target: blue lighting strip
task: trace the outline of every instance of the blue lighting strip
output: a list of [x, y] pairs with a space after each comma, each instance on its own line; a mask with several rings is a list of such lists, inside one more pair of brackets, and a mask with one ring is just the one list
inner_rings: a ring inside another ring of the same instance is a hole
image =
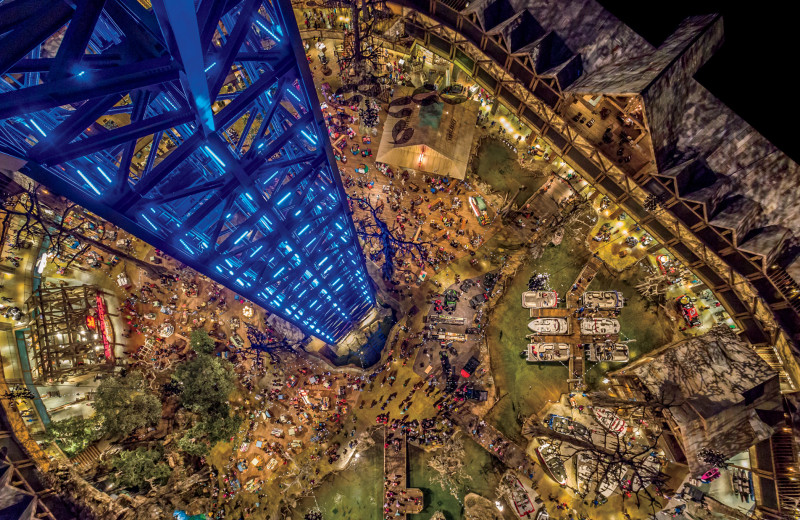
[[[39, 65], [35, 54], [11, 55], [11, 46], [0, 46], [0, 74], [9, 81], [0, 82], [0, 151], [28, 161], [22, 172], [112, 222], [325, 342], [339, 342], [376, 303], [347, 203], [319, 107], [308, 100], [317, 100], [290, 0], [209, 0], [198, 13], [192, 1], [158, 1], [151, 10], [110, 8], [117, 3], [90, 2], [82, 11], [46, 0], [26, 0], [30, 17], [49, 12], [34, 32], [24, 20], [9, 29], [5, 38], [27, 48], [39, 48], [38, 34], [54, 34], [67, 23], [86, 28], [83, 35], [67, 31], [57, 45], [66, 45], [70, 52], [53, 52]], [[0, 3], [0, 20], [8, 18], [12, 4]], [[130, 121], [125, 127], [112, 125], [120, 114]], [[294, 110], [278, 103], [286, 92]], [[264, 50], [265, 34], [275, 43]], [[232, 130], [245, 117], [245, 129]], [[204, 19], [214, 12], [219, 19]]]

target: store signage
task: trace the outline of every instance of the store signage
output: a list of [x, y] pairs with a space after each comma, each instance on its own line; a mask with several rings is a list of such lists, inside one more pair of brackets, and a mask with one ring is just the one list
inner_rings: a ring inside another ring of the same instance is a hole
[[107, 360], [111, 360], [113, 357], [113, 353], [107, 336], [105, 319], [106, 317], [106, 311], [104, 302], [102, 297], [102, 293], [98, 292], [96, 296], [97, 308], [97, 319], [99, 324], [99, 328], [104, 348], [104, 355]]

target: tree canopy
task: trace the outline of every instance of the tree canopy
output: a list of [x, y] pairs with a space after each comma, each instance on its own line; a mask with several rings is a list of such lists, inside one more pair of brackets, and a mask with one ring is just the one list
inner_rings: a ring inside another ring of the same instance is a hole
[[188, 455], [204, 456], [216, 442], [232, 437], [237, 431], [241, 423], [241, 417], [231, 414], [228, 398], [235, 386], [235, 373], [229, 363], [211, 355], [198, 353], [197, 357], [178, 366], [173, 375], [173, 379], [180, 389], [181, 404], [187, 409], [198, 414], [199, 420], [178, 441], [179, 448]]
[[216, 347], [215, 342], [204, 329], [198, 329], [191, 332], [190, 339], [190, 345], [193, 350], [199, 354], [212, 354]]
[[72, 417], [62, 420], [52, 422], [48, 425], [46, 435], [49, 441], [58, 443], [63, 452], [69, 456], [77, 455], [102, 435], [102, 431], [100, 427], [100, 422], [96, 416], [87, 418], [81, 417]]
[[181, 403], [189, 410], [201, 414], [206, 414], [213, 411], [222, 404], [227, 404], [229, 394], [233, 391], [234, 387], [235, 374], [230, 364], [210, 355], [198, 354], [197, 358], [184, 362], [178, 366], [173, 375], [173, 379], [178, 382], [181, 388]]
[[97, 390], [95, 401], [95, 408], [102, 421], [103, 428], [108, 434], [126, 437], [139, 428], [154, 425], [159, 421], [162, 411], [162, 406], [158, 397], [151, 393], [148, 389], [143, 376], [140, 372], [130, 372], [122, 377], [110, 377], [103, 380]]
[[118, 485], [125, 488], [148, 489], [156, 485], [161, 485], [165, 483], [171, 472], [169, 466], [161, 461], [162, 456], [160, 452], [141, 447], [134, 450], [122, 451], [112, 459], [114, 474], [113, 478]]
[[190, 455], [202, 456], [208, 454], [212, 446], [220, 441], [226, 440], [235, 435], [241, 424], [242, 420], [241, 416], [235, 415], [231, 415], [229, 411], [225, 411], [224, 414], [220, 413], [211, 415], [203, 419], [188, 430], [178, 441], [178, 445], [180, 450]]

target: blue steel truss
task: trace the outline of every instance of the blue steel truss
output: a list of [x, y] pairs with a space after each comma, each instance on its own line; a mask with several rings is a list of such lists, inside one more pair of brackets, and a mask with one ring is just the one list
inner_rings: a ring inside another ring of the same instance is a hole
[[152, 8], [147, 0], [0, 0], [0, 151], [29, 161], [22, 172], [300, 327], [305, 332], [331, 343], [340, 340], [374, 304], [374, 294], [350, 215], [349, 207], [328, 139], [289, 0], [153, 0]]

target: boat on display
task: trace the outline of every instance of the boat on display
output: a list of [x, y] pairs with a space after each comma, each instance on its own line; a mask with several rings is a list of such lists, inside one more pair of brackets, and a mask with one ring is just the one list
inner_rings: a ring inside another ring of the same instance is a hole
[[558, 296], [555, 291], [527, 291], [522, 293], [522, 304], [523, 308], [533, 309], [544, 308], [557, 308]]
[[569, 324], [567, 318], [537, 318], [528, 323], [528, 328], [535, 333], [551, 335], [565, 335], [569, 333]]
[[554, 246], [558, 246], [562, 241], [564, 236], [564, 227], [559, 227], [555, 232], [551, 240], [551, 241]]
[[585, 497], [591, 490], [590, 488], [596, 464], [590, 456], [584, 452], [580, 452], [575, 456], [576, 472], [576, 487], [580, 496]]
[[587, 335], [595, 335], [618, 334], [620, 331], [620, 323], [617, 319], [609, 318], [586, 318], [581, 321], [580, 325], [581, 333]]
[[488, 213], [488, 208], [485, 202], [482, 197], [478, 196], [472, 197], [471, 195], [468, 199], [470, 207], [473, 212], [481, 225], [483, 226], [487, 225], [491, 223]]
[[607, 498], [616, 490], [623, 481], [625, 470], [623, 466], [619, 464], [614, 464], [605, 471], [603, 476], [601, 476], [600, 481], [597, 487], [597, 494]]
[[629, 361], [629, 351], [627, 345], [619, 343], [609, 342], [605, 342], [603, 343], [592, 343], [588, 351], [589, 360], [593, 362], [625, 362]]
[[564, 343], [533, 343], [527, 345], [527, 361], [532, 362], [560, 362], [567, 361], [570, 356], [570, 348], [568, 344]]
[[661, 471], [661, 463], [659, 458], [650, 453], [641, 464], [638, 473], [640, 475], [633, 475], [630, 481], [630, 488], [634, 493], [643, 488], [647, 488], [660, 473]]
[[504, 476], [504, 480], [510, 493], [510, 500], [514, 507], [519, 518], [530, 518], [536, 511], [527, 491], [517, 477], [509, 472]]
[[627, 427], [626, 422], [608, 408], [595, 407], [594, 412], [596, 420], [608, 431], [617, 435], [621, 435], [626, 431]]
[[607, 310], [616, 310], [620, 309], [624, 306], [625, 300], [618, 291], [586, 291], [579, 300], [582, 306], [584, 306], [590, 309]]
[[606, 470], [606, 466], [598, 465], [597, 459], [585, 452], [582, 452], [576, 455], [576, 470], [577, 488], [580, 496], [584, 497], [589, 493], [593, 491], [607, 499], [619, 486], [622, 481], [624, 473], [624, 468], [618, 464], [613, 465]]
[[569, 418], [550, 413], [545, 420], [547, 427], [558, 433], [570, 436], [587, 441], [591, 441], [591, 432], [586, 426]]
[[554, 481], [561, 485], [565, 485], [567, 482], [566, 470], [559, 451], [557, 447], [550, 443], [540, 441], [539, 445], [536, 449], [537, 456], [546, 472]]

